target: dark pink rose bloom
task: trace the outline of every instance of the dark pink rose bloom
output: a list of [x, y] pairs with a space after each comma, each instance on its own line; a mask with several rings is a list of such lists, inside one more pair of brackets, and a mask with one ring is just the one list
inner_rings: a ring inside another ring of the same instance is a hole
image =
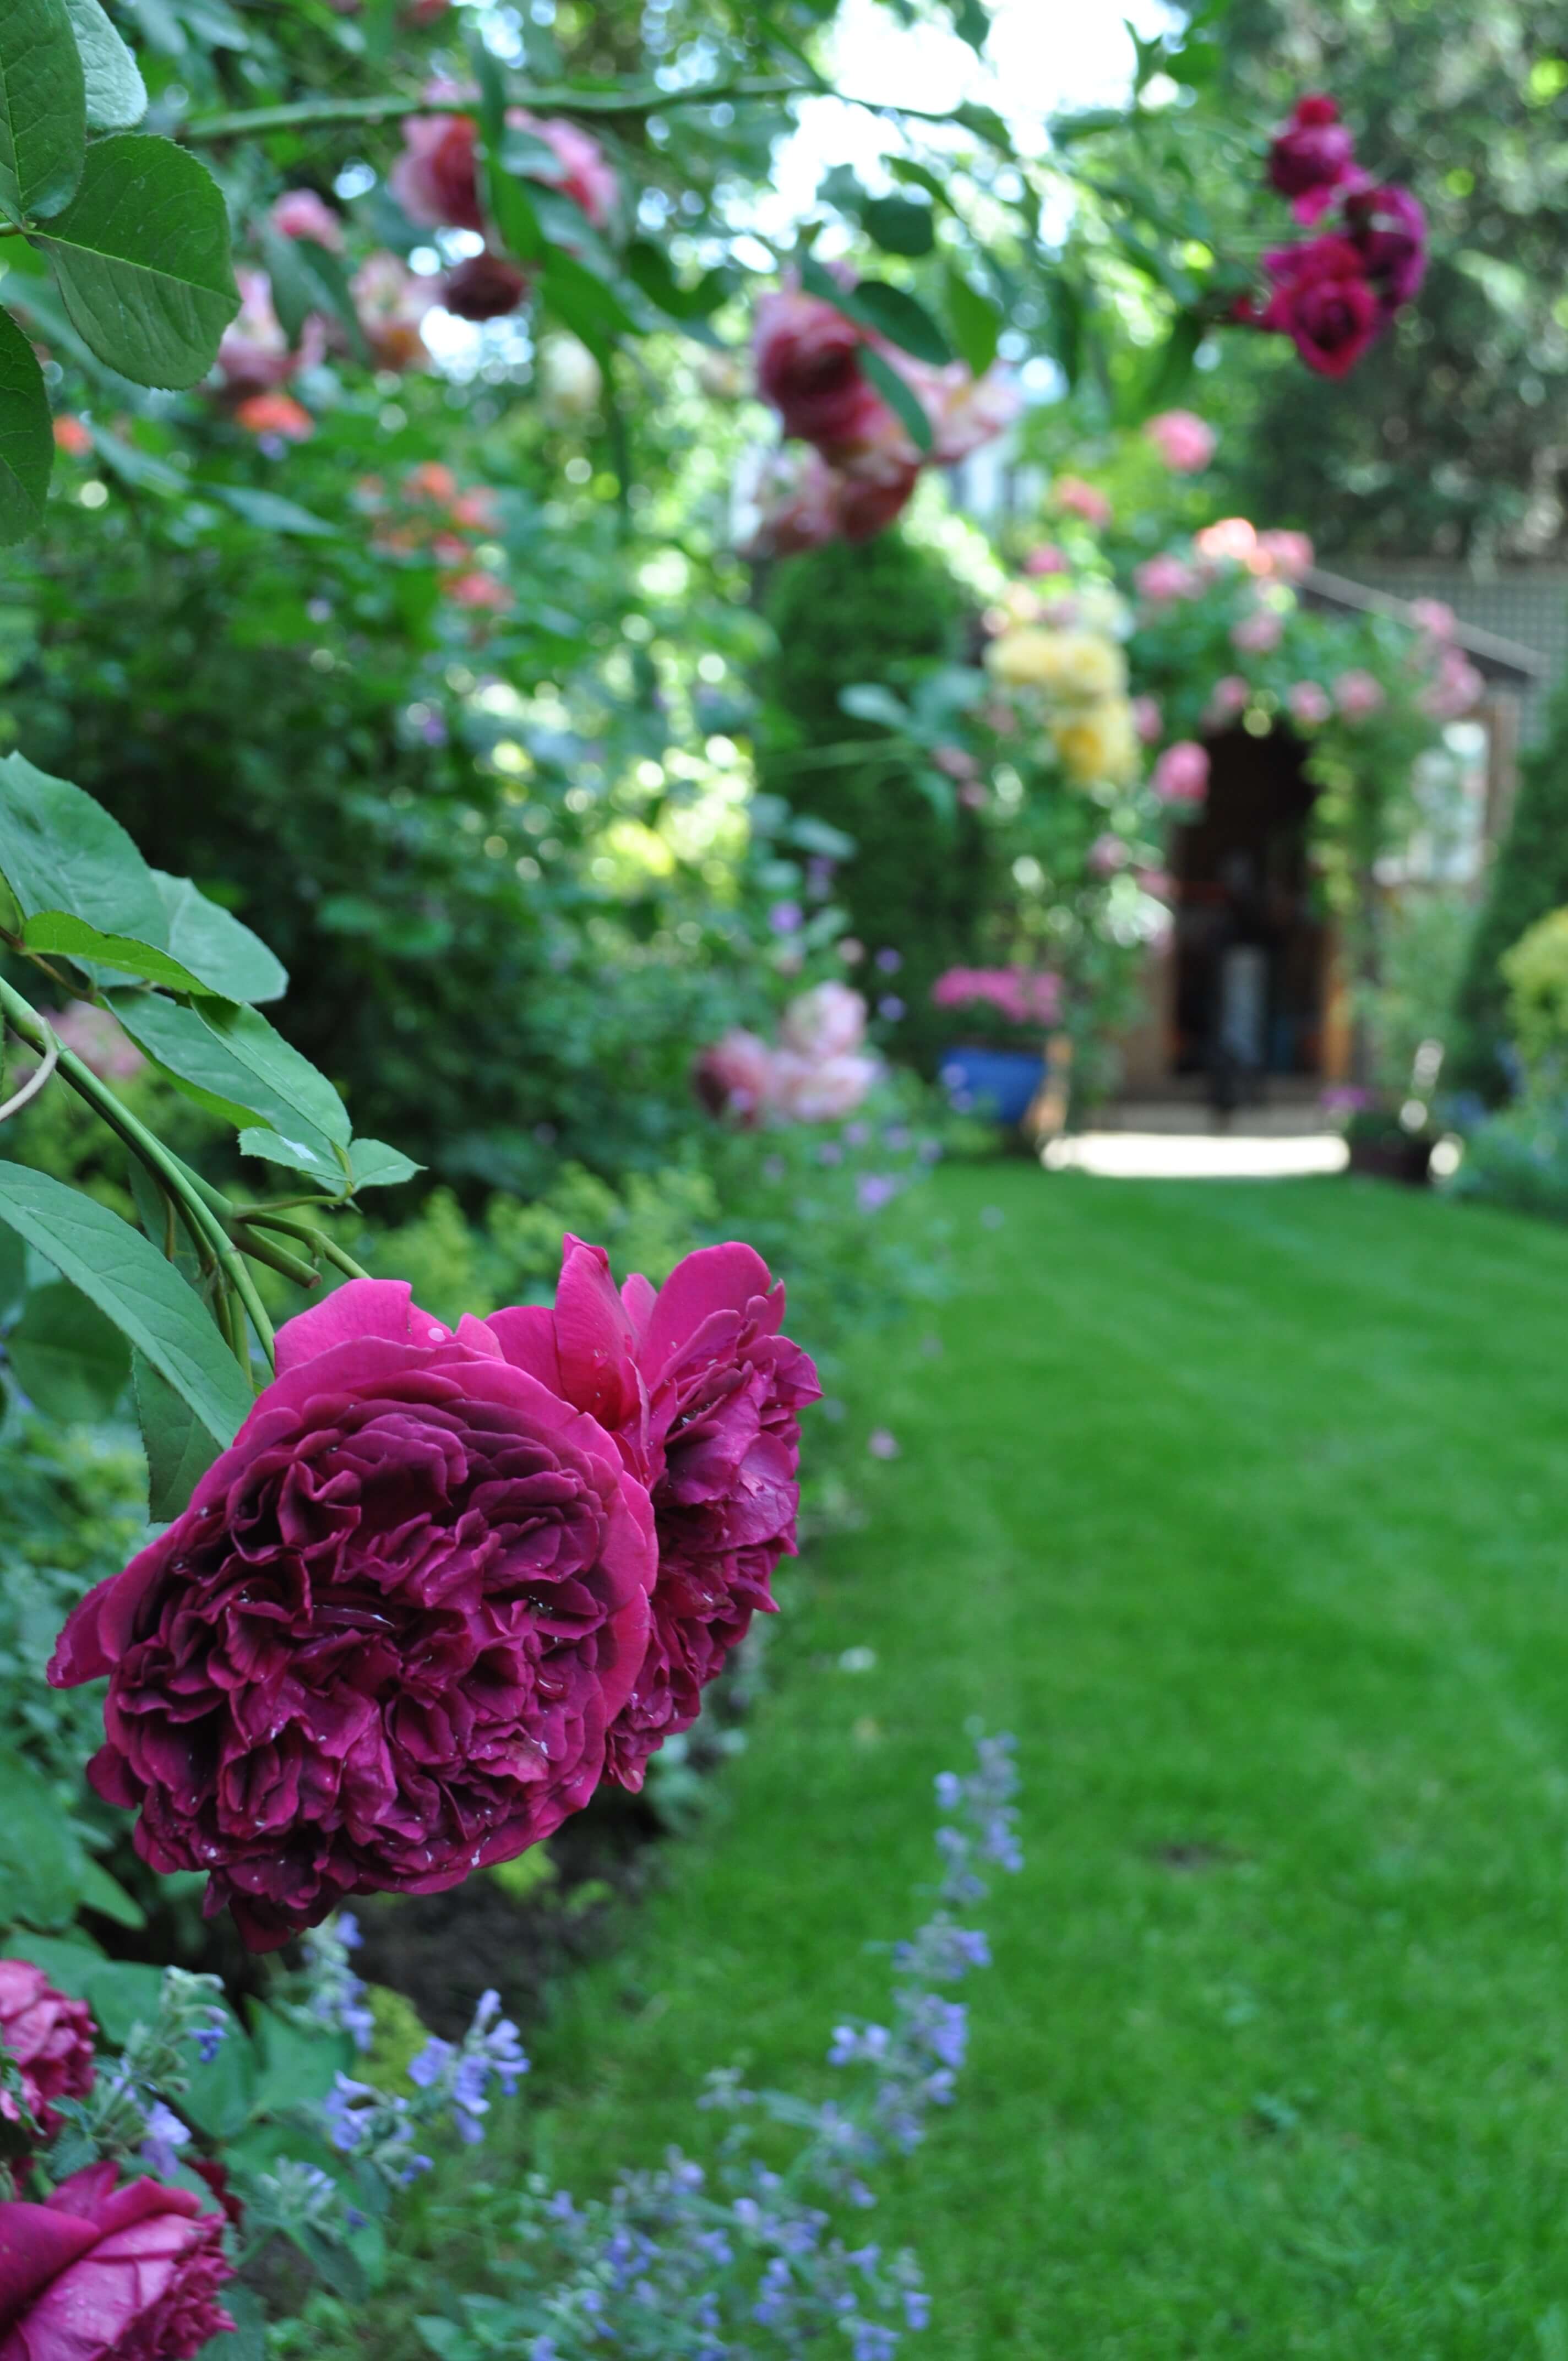
[[[521, 108], [509, 110], [507, 120], [511, 126], [528, 130], [552, 150], [559, 170], [551, 181], [578, 205], [593, 226], [601, 231], [607, 229], [613, 215], [620, 184], [598, 143], [582, 128], [563, 118], [539, 119]], [[543, 169], [537, 177], [546, 178]]]
[[59, 1686], [108, 1675], [104, 1743], [88, 1774], [104, 1800], [138, 1813], [137, 1849], [156, 1871], [207, 1871], [209, 1914], [227, 1904], [251, 1948], [273, 1948], [360, 1891], [438, 1892], [546, 1837], [587, 1800], [604, 1770], [607, 1730], [630, 1697], [644, 1653], [656, 1562], [652, 1510], [605, 1431], [506, 1358], [489, 1327], [466, 1317], [455, 1334], [412, 1305], [406, 1282], [356, 1280], [280, 1331], [277, 1376], [172, 1526], [73, 1610], [49, 1671]]
[[465, 258], [445, 273], [441, 284], [440, 302], [448, 312], [467, 321], [481, 322], [504, 316], [515, 312], [527, 296], [532, 281], [530, 274], [503, 258], [487, 251]]
[[[85, 2097], [94, 2080], [93, 2026], [88, 2004], [58, 1993], [36, 1966], [23, 1960], [0, 1960], [0, 2045], [20, 2068], [23, 2095], [29, 2112], [46, 2133], [53, 2133], [60, 2121], [49, 2103], [58, 2098]], [[15, 2122], [21, 2118], [15, 2098], [0, 2089], [0, 2117]]]
[[1317, 373], [1337, 379], [1348, 374], [1380, 334], [1387, 313], [1367, 275], [1365, 259], [1358, 247], [1343, 236], [1329, 235], [1264, 255], [1264, 266], [1275, 286], [1255, 324], [1291, 336], [1302, 359]]
[[1347, 198], [1344, 210], [1350, 239], [1363, 258], [1365, 268], [1388, 313], [1414, 299], [1423, 283], [1428, 258], [1426, 217], [1422, 206], [1409, 191], [1394, 183], [1358, 191]]
[[[479, 231], [484, 225], [477, 180], [476, 121], [468, 115], [412, 116], [403, 123], [404, 151], [389, 175], [391, 192], [411, 221], [429, 226], [447, 226]], [[456, 95], [444, 85], [427, 90], [424, 97]]]
[[274, 202], [269, 217], [272, 225], [283, 236], [312, 241], [333, 252], [342, 254], [345, 239], [341, 218], [313, 189], [302, 188], [286, 191]]
[[1271, 141], [1267, 170], [1268, 181], [1280, 193], [1295, 201], [1293, 207], [1297, 219], [1306, 224], [1317, 219], [1335, 192], [1355, 174], [1353, 135], [1340, 121], [1337, 104], [1328, 96], [1310, 95], [1300, 98], [1288, 119]]
[[799, 1410], [820, 1396], [810, 1358], [781, 1333], [785, 1296], [760, 1257], [741, 1243], [718, 1246], [687, 1256], [660, 1291], [637, 1274], [616, 1294], [605, 1252], [567, 1236], [554, 1309], [525, 1308], [496, 1312], [489, 1322], [510, 1362], [558, 1390], [615, 1432], [629, 1470], [650, 1486], [658, 1538], [659, 1563], [647, 1656], [610, 1731], [607, 1775], [630, 1790], [641, 1788], [650, 1754], [698, 1717], [702, 1689], [716, 1675], [758, 1611], [773, 1611], [770, 1580], [780, 1555], [795, 1551]]
[[759, 393], [778, 412], [787, 434], [816, 445], [830, 458], [839, 452], [878, 443], [898, 422], [861, 373], [859, 356], [866, 340], [860, 327], [828, 302], [792, 288], [763, 296], [757, 305], [753, 350]]
[[42, 2203], [0, 2202], [0, 2361], [190, 2361], [209, 2340], [236, 2326], [216, 2300], [220, 2288], [236, 2275], [222, 2248], [223, 2216], [203, 2211], [195, 2195], [144, 2177], [116, 2190], [115, 2164], [99, 2162], [68, 2178]]

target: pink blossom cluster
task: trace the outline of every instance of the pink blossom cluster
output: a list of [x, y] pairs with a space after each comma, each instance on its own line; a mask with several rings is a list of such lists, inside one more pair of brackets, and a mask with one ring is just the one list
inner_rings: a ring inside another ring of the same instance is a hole
[[732, 1027], [699, 1054], [692, 1072], [696, 1091], [709, 1110], [751, 1127], [771, 1119], [790, 1123], [817, 1123], [845, 1118], [861, 1104], [880, 1073], [879, 1060], [863, 1049], [868, 1006], [862, 994], [837, 982], [826, 982], [798, 995], [785, 1009], [775, 1046], [746, 1028]]
[[1201, 473], [1209, 467], [1217, 447], [1218, 438], [1213, 429], [1197, 414], [1185, 409], [1172, 409], [1151, 417], [1145, 424], [1144, 434], [1173, 474]]
[[[979, 379], [959, 361], [938, 366], [919, 362], [856, 322], [829, 301], [788, 285], [762, 298], [757, 307], [752, 351], [759, 393], [778, 413], [785, 435], [811, 446], [800, 467], [778, 478], [751, 547], [752, 555], [784, 555], [839, 538], [868, 540], [892, 522], [907, 502], [925, 465], [952, 466], [1010, 425], [1022, 404], [1017, 387], [1006, 373], [994, 368]], [[926, 413], [932, 431], [931, 447], [924, 453], [861, 365], [868, 352], [896, 371]]]
[[227, 1905], [252, 1949], [274, 1949], [358, 1892], [439, 1892], [547, 1837], [607, 1779], [638, 1788], [651, 1752], [696, 1717], [701, 1693], [770, 1596], [773, 1569], [795, 1541], [799, 1410], [819, 1391], [810, 1359], [782, 1334], [784, 1293], [750, 1246], [729, 1243], [689, 1255], [660, 1290], [636, 1275], [617, 1293], [603, 1250], [566, 1237], [554, 1305], [511, 1308], [450, 1327], [416, 1307], [408, 1283], [357, 1279], [279, 1331], [276, 1375], [174, 1523], [72, 1611], [49, 1668], [57, 1687], [106, 1677], [104, 1743], [88, 1770], [99, 1796], [137, 1815], [137, 1850], [158, 1872], [204, 1872], [209, 1914]]
[[1428, 257], [1424, 210], [1409, 190], [1394, 183], [1376, 184], [1355, 162], [1353, 139], [1332, 98], [1313, 93], [1301, 98], [1270, 146], [1267, 175], [1275, 190], [1290, 199], [1294, 217], [1304, 225], [1315, 225], [1336, 203], [1342, 210], [1338, 226], [1263, 254], [1263, 269], [1270, 286], [1264, 303], [1244, 296], [1234, 315], [1246, 325], [1288, 335], [1309, 368], [1333, 379], [1346, 376], [1421, 286]]
[[[241, 265], [236, 272], [242, 308], [223, 335], [215, 360], [221, 394], [239, 423], [258, 435], [297, 441], [308, 439], [315, 426], [308, 409], [284, 389], [301, 371], [318, 365], [331, 352], [347, 349], [342, 323], [313, 313], [307, 317], [297, 343], [291, 346], [277, 316], [269, 277], [264, 269]], [[348, 282], [358, 326], [377, 368], [402, 372], [423, 368], [429, 361], [422, 323], [437, 297], [437, 281], [417, 278], [397, 256], [379, 250], [369, 256]], [[341, 229], [322, 199], [305, 190], [279, 199], [272, 218], [285, 236], [328, 244], [317, 210], [333, 221], [341, 245]]]
[[1008, 1021], [1019, 1026], [1053, 1026], [1060, 1015], [1061, 979], [1057, 973], [1047, 971], [1032, 972], [1017, 967], [986, 970], [957, 967], [947, 971], [932, 984], [931, 998], [936, 1006], [953, 1008], [985, 1004], [994, 1006]]

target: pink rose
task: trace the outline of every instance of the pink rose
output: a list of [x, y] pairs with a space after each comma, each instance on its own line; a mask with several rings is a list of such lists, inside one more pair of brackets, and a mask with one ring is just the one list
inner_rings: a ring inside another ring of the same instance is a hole
[[1110, 501], [1103, 493], [1076, 476], [1063, 476], [1057, 478], [1053, 487], [1053, 496], [1056, 506], [1064, 512], [1077, 517], [1097, 528], [1103, 528], [1110, 523], [1113, 512]]
[[1163, 734], [1163, 713], [1158, 700], [1147, 694], [1133, 697], [1132, 706], [1135, 728], [1140, 741], [1146, 744], [1157, 744]]
[[1419, 694], [1418, 702], [1428, 715], [1443, 722], [1458, 719], [1470, 712], [1485, 694], [1485, 680], [1478, 670], [1456, 646], [1442, 647], [1437, 675]]
[[1139, 565], [1135, 570], [1134, 580], [1139, 596], [1148, 604], [1157, 606], [1195, 597], [1201, 593], [1202, 586], [1200, 577], [1184, 560], [1171, 554], [1158, 554]]
[[1198, 473], [1209, 467], [1217, 446], [1217, 434], [1208, 423], [1189, 410], [1177, 409], [1159, 413], [1147, 421], [1143, 432], [1172, 473]]
[[1137, 868], [1134, 873], [1135, 882], [1142, 892], [1157, 900], [1168, 902], [1172, 900], [1177, 891], [1177, 883], [1171, 873], [1162, 867]]
[[[389, 191], [411, 221], [428, 226], [446, 226], [477, 232], [485, 227], [477, 179], [476, 121], [466, 114], [407, 117], [402, 126], [404, 151], [389, 172]], [[427, 97], [456, 95], [451, 86], [437, 84], [423, 93]]]
[[307, 323], [300, 349], [291, 349], [273, 307], [269, 277], [264, 271], [240, 266], [235, 275], [242, 298], [240, 312], [223, 334], [215, 361], [226, 391], [238, 398], [272, 391], [289, 380], [308, 358], [319, 359], [324, 347], [320, 324], [313, 317]]
[[1275, 135], [1269, 149], [1267, 175], [1272, 187], [1293, 201], [1296, 218], [1305, 224], [1315, 220], [1340, 188], [1355, 174], [1352, 133], [1340, 122], [1338, 105], [1328, 96], [1310, 95], [1300, 98], [1286, 124]]
[[129, 1082], [145, 1070], [147, 1060], [109, 1012], [82, 1003], [72, 1003], [61, 1011], [41, 1011], [64, 1047], [75, 1053], [102, 1081]]
[[641, 1788], [650, 1753], [696, 1719], [704, 1689], [748, 1629], [754, 1611], [773, 1611], [770, 1580], [781, 1554], [795, 1553], [800, 1409], [820, 1396], [809, 1357], [781, 1333], [785, 1293], [751, 1247], [729, 1243], [689, 1254], [660, 1291], [636, 1275], [616, 1294], [604, 1251], [567, 1236], [554, 1311], [533, 1306], [495, 1313], [488, 1323], [510, 1363], [613, 1431], [630, 1477], [651, 1495], [659, 1545], [647, 1652], [609, 1734], [608, 1774], [623, 1787]]
[[825, 1057], [806, 1056], [783, 1049], [774, 1054], [773, 1105], [787, 1120], [807, 1124], [839, 1120], [854, 1112], [869, 1093], [882, 1070], [873, 1056], [842, 1052]]
[[455, 316], [477, 323], [510, 315], [526, 300], [532, 283], [532, 275], [502, 257], [487, 250], [461, 260], [444, 274], [439, 284], [441, 304]]
[[466, 1316], [455, 1334], [412, 1305], [407, 1283], [358, 1279], [285, 1324], [278, 1337], [278, 1374], [174, 1523], [72, 1611], [49, 1670], [57, 1687], [108, 1675], [104, 1742], [88, 1774], [104, 1800], [139, 1812], [137, 1850], [158, 1872], [206, 1871], [208, 1914], [227, 1904], [251, 1949], [273, 1948], [361, 1891], [438, 1892], [546, 1837], [587, 1799], [602, 1773], [607, 1729], [629, 1697], [645, 1643], [654, 1562], [651, 1510], [604, 1431], [506, 1362], [490, 1330]]
[[1382, 708], [1386, 701], [1385, 691], [1376, 678], [1365, 669], [1354, 668], [1338, 675], [1332, 685], [1335, 704], [1342, 717], [1352, 721], [1366, 718]]
[[863, 1043], [868, 1008], [863, 995], [840, 983], [828, 981], [797, 996], [789, 1004], [780, 1026], [780, 1040], [786, 1049], [809, 1059], [823, 1060], [859, 1050]]
[[1150, 781], [1157, 800], [1169, 806], [1189, 807], [1202, 803], [1207, 794], [1212, 762], [1206, 748], [1195, 741], [1179, 741], [1167, 747], [1156, 761]]
[[1015, 379], [1006, 370], [994, 367], [978, 380], [962, 363], [953, 363], [923, 381], [914, 363], [905, 368], [931, 419], [934, 438], [929, 458], [933, 465], [954, 466], [1014, 424], [1023, 409], [1022, 391]]
[[1306, 726], [1315, 726], [1328, 719], [1333, 709], [1332, 701], [1319, 682], [1304, 680], [1292, 685], [1287, 691], [1285, 701], [1291, 717], [1298, 723]]
[[[579, 126], [563, 118], [538, 118], [521, 107], [508, 111], [507, 120], [510, 126], [527, 130], [550, 148], [559, 168], [551, 181], [576, 203], [596, 230], [606, 231], [613, 216], [619, 192], [619, 181], [599, 144]], [[543, 170], [530, 177], [547, 178]]]
[[1259, 609], [1239, 620], [1230, 631], [1231, 643], [1240, 652], [1250, 653], [1266, 653], [1277, 647], [1283, 635], [1283, 622], [1279, 615], [1267, 609]]
[[316, 423], [309, 412], [296, 400], [281, 391], [252, 395], [238, 402], [234, 412], [235, 423], [264, 441], [302, 443], [313, 439]]
[[1240, 675], [1225, 675], [1216, 682], [1210, 697], [1205, 718], [1212, 723], [1223, 723], [1234, 719], [1245, 709], [1251, 697], [1250, 685]]
[[[23, 2100], [42, 2132], [52, 2136], [60, 2120], [50, 2103], [55, 2099], [84, 2097], [94, 2080], [93, 2026], [86, 2003], [66, 1997], [51, 1986], [41, 1971], [24, 1959], [0, 1960], [0, 2045], [20, 2069]], [[21, 2119], [15, 2097], [0, 2087], [0, 2117], [14, 2123]]]
[[1036, 577], [1057, 576], [1069, 571], [1069, 563], [1064, 553], [1054, 544], [1043, 544], [1032, 548], [1024, 558], [1023, 568], [1025, 575]]
[[510, 610], [513, 603], [513, 595], [508, 585], [496, 575], [483, 568], [475, 567], [455, 574], [444, 579], [443, 589], [447, 598], [456, 606], [473, 612], [500, 612]]
[[1126, 842], [1121, 838], [1106, 830], [1099, 835], [1091, 845], [1088, 855], [1088, 865], [1092, 874], [1102, 877], [1110, 877], [1127, 866], [1130, 857]]
[[755, 1033], [734, 1027], [699, 1054], [693, 1070], [693, 1085], [700, 1100], [713, 1115], [727, 1115], [750, 1126], [773, 1104], [775, 1081], [773, 1051]]
[[1361, 250], [1347, 238], [1327, 235], [1304, 243], [1266, 253], [1262, 261], [1274, 288], [1262, 313], [1244, 314], [1254, 325], [1289, 335], [1303, 361], [1317, 373], [1336, 379], [1345, 377], [1381, 333], [1387, 315]]
[[436, 280], [416, 277], [397, 256], [384, 251], [372, 254], [356, 273], [349, 286], [357, 319], [378, 368], [400, 372], [425, 367], [430, 357], [422, 337], [422, 321], [435, 301]]
[[216, 2300], [220, 2288], [236, 2275], [223, 2250], [224, 2217], [203, 2211], [194, 2194], [142, 2177], [117, 2190], [115, 2166], [99, 2162], [67, 2178], [42, 2202], [0, 2202], [0, 2361], [190, 2361], [209, 2340], [236, 2326]]
[[287, 238], [310, 240], [337, 255], [344, 250], [344, 228], [340, 217], [313, 189], [298, 189], [286, 192], [271, 206], [269, 217], [272, 226]]
[[1312, 566], [1315, 554], [1312, 542], [1306, 533], [1282, 529], [1265, 532], [1257, 536], [1256, 547], [1248, 562], [1250, 570], [1260, 576], [1269, 576], [1288, 583], [1299, 581]]
[[1430, 598], [1411, 601], [1409, 611], [1412, 621], [1431, 638], [1443, 642], [1452, 640], [1457, 628], [1457, 617], [1453, 608], [1445, 602]]
[[839, 478], [835, 495], [835, 511], [839, 535], [857, 546], [879, 535], [901, 514], [913, 493], [919, 471], [917, 461], [902, 462], [892, 455], [874, 467], [862, 456]]
[[963, 748], [956, 744], [943, 743], [933, 749], [931, 758], [934, 766], [954, 781], [971, 781], [978, 775], [978, 765], [973, 756]]

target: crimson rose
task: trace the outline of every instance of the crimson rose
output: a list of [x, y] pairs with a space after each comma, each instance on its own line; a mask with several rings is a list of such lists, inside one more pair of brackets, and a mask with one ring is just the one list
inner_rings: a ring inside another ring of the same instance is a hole
[[104, 1800], [139, 1812], [137, 1848], [156, 1871], [208, 1871], [208, 1913], [228, 1905], [251, 1948], [273, 1948], [357, 1891], [438, 1892], [546, 1837], [589, 1797], [604, 1768], [607, 1730], [630, 1697], [645, 1650], [655, 1556], [650, 1502], [602, 1427], [507, 1360], [489, 1328], [466, 1318], [455, 1334], [412, 1305], [407, 1283], [360, 1279], [286, 1324], [278, 1337], [278, 1374], [177, 1521], [72, 1612], [49, 1670], [56, 1686], [109, 1675], [104, 1743], [89, 1772]]
[[236, 2326], [214, 2299], [235, 2271], [222, 2251], [223, 2218], [202, 2210], [195, 2195], [144, 2177], [116, 2190], [115, 2165], [99, 2162], [65, 2180], [42, 2203], [0, 2202], [0, 2361], [189, 2361], [208, 2340]]
[[[49, 2103], [57, 2098], [86, 2096], [94, 2078], [93, 2024], [86, 2003], [66, 1997], [52, 1987], [40, 1970], [25, 1960], [0, 1960], [0, 2044], [20, 2067], [23, 2094], [27, 2108], [43, 2131], [52, 2134], [60, 2121]], [[21, 2120], [15, 2097], [0, 2088], [0, 2118]]]
[[861, 370], [860, 355], [867, 340], [859, 326], [830, 303], [792, 288], [763, 296], [756, 306], [754, 356], [759, 393], [779, 412], [785, 434], [815, 445], [831, 459], [884, 441], [890, 429], [903, 434], [893, 413]]
[[772, 1611], [770, 1578], [781, 1554], [795, 1550], [799, 1409], [820, 1395], [814, 1364], [781, 1333], [784, 1290], [751, 1247], [731, 1243], [689, 1254], [660, 1291], [636, 1274], [617, 1296], [604, 1251], [567, 1236], [554, 1312], [534, 1307], [499, 1312], [488, 1321], [510, 1363], [532, 1373], [614, 1431], [629, 1469], [650, 1486], [658, 1538], [658, 1572], [647, 1656], [610, 1731], [606, 1774], [627, 1788], [641, 1788], [650, 1753], [697, 1718], [701, 1690], [718, 1672], [758, 1609]]
[[1262, 259], [1274, 286], [1266, 305], [1255, 317], [1255, 325], [1289, 335], [1307, 366], [1333, 379], [1345, 376], [1376, 338], [1386, 322], [1387, 313], [1366, 274], [1366, 264], [1356, 246], [1343, 236], [1329, 235], [1266, 253]]

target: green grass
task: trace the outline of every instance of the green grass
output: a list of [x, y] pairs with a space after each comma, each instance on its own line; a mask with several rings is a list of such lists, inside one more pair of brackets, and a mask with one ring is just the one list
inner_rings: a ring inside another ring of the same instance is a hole
[[[928, 1871], [931, 1773], [962, 1759], [966, 1716], [1019, 1733], [1026, 1866], [990, 1904], [996, 1966], [970, 1984], [974, 2045], [957, 2105], [891, 2181], [873, 2234], [918, 2248], [936, 2304], [929, 2361], [1165, 2361], [1186, 2355], [1568, 2361], [1568, 1588], [1563, 1580], [1568, 1235], [1366, 1183], [1105, 1184], [1003, 1165], [939, 1176], [958, 1236], [961, 1287], [946, 1309], [865, 1348], [855, 1408], [898, 1435], [902, 1457], [868, 1467], [869, 1524], [814, 1554], [751, 1746], [622, 1952], [572, 1985], [537, 2048], [560, 2177], [580, 2186], [705, 2136], [689, 2103], [707, 2069], [744, 2058], [751, 2077], [822, 2090], [830, 2024], [878, 2007], [885, 1971], [867, 1948], [911, 1924], [910, 1888]], [[870, 1672], [839, 1668], [850, 1647], [875, 1650]]]

